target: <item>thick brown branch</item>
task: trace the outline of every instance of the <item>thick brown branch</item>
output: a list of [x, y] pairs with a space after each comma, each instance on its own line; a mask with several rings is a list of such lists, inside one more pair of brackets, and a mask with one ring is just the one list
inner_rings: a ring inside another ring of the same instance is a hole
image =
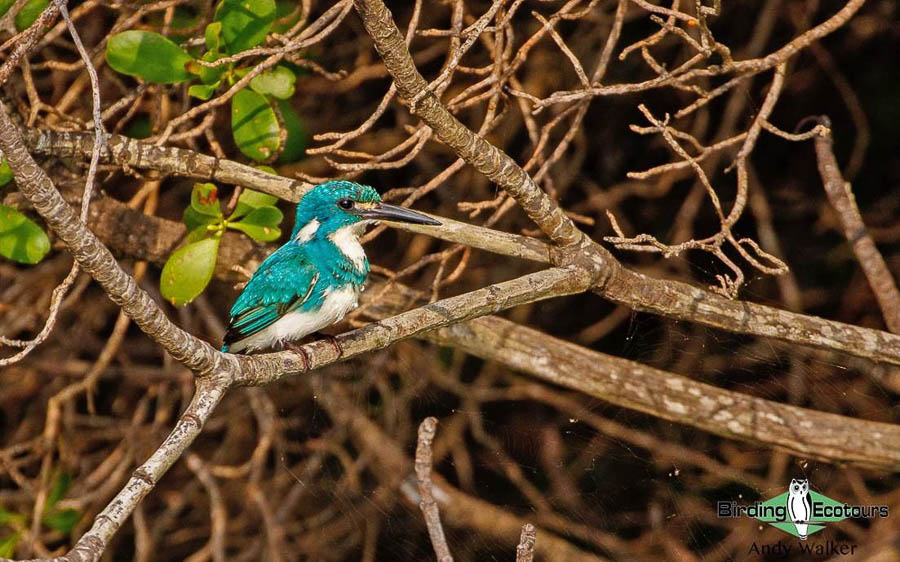
[[[256, 168], [230, 160], [222, 160], [191, 150], [168, 146], [159, 146], [120, 135], [109, 135], [101, 154], [101, 162], [134, 168], [154, 170], [163, 174], [179, 176], [250, 187], [289, 201], [297, 202], [313, 185], [305, 182], [267, 173]], [[58, 131], [42, 129], [27, 129], [23, 136], [31, 151], [37, 154], [82, 160], [90, 159], [94, 140], [94, 134], [75, 131]]]
[[635, 310], [657, 314], [737, 333], [751, 334], [819, 348], [836, 350], [852, 355], [900, 365], [900, 337], [891, 333], [823, 319], [745, 301], [728, 299], [682, 282], [656, 279], [622, 268], [607, 286], [604, 296], [614, 302], [625, 305]]
[[[256, 168], [227, 159], [219, 159], [187, 149], [155, 145], [119, 135], [110, 135], [101, 154], [102, 162], [123, 165], [137, 169], [154, 170], [165, 174], [236, 185], [257, 190], [296, 203], [313, 185], [305, 182], [263, 172]], [[393, 224], [394, 227], [412, 232], [421, 232], [450, 242], [459, 243], [487, 251], [547, 263], [551, 260], [549, 244], [534, 238], [502, 232], [441, 217], [442, 227], [425, 227], [404, 223]], [[90, 158], [94, 140], [93, 134], [83, 132], [28, 129], [23, 136], [31, 152], [51, 156], [86, 160]], [[133, 229], [119, 231], [118, 235], [132, 239]], [[175, 247], [163, 244], [155, 247], [171, 250]], [[91, 215], [102, 217], [103, 213], [95, 212]]]
[[496, 317], [486, 317], [428, 334], [426, 338], [437, 343], [454, 346], [474, 355], [499, 362], [546, 381], [583, 392], [615, 404], [702, 429], [718, 435], [743, 441], [762, 443], [802, 457], [894, 470], [900, 469], [900, 426], [856, 419], [779, 403], [719, 388], [633, 362], [595, 352]]

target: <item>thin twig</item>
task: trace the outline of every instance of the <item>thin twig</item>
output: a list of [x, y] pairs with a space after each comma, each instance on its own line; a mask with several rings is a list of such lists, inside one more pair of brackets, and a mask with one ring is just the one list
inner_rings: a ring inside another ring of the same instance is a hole
[[439, 562], [452, 562], [453, 558], [450, 552], [441, 523], [438, 506], [434, 496], [431, 475], [433, 459], [432, 444], [435, 436], [438, 420], [433, 417], [428, 417], [419, 424], [417, 446], [415, 456], [415, 468], [421, 500], [419, 506], [424, 516], [436, 557]]
[[519, 543], [516, 549], [516, 562], [532, 562], [534, 557], [534, 550], [536, 539], [536, 528], [531, 523], [523, 525]]
[[885, 261], [867, 230], [854, 197], [850, 183], [844, 180], [833, 151], [833, 142], [830, 129], [814, 138], [815, 153], [817, 157], [818, 167], [827, 196], [836, 212], [846, 238], [850, 244], [865, 275], [880, 307], [886, 324], [889, 330], [895, 333], [900, 333], [900, 293]]
[[[64, 0], [55, 0], [55, 5], [64, 19], [81, 58], [85, 65], [90, 76], [92, 99], [92, 112], [94, 127], [94, 140], [91, 152], [90, 163], [81, 200], [80, 219], [86, 225], [95, 182], [95, 177], [105, 134], [101, 113], [101, 103], [99, 79], [68, 12]], [[21, 360], [47, 339], [52, 331], [64, 298], [80, 273], [79, 265], [76, 260], [63, 282], [52, 291], [48, 317], [42, 329], [34, 339], [25, 342], [10, 339], [0, 336], [0, 343], [24, 348], [10, 357], [0, 358], [0, 366], [12, 364]]]

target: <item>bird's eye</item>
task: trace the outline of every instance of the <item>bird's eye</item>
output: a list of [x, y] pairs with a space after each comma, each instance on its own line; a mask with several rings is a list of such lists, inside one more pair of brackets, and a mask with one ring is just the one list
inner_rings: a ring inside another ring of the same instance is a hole
[[338, 205], [343, 209], [345, 210], [349, 210], [353, 208], [355, 203], [350, 199], [346, 199], [346, 198], [338, 201]]

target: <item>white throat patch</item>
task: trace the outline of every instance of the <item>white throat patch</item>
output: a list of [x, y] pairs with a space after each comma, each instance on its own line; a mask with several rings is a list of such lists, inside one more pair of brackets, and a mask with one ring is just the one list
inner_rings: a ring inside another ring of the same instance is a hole
[[359, 240], [360, 229], [358, 225], [349, 225], [339, 229], [328, 237], [338, 248], [345, 257], [351, 260], [358, 271], [365, 271], [366, 256]]
[[294, 237], [294, 241], [298, 243], [303, 243], [312, 239], [320, 226], [320, 222], [316, 219], [312, 219], [298, 231], [297, 235]]

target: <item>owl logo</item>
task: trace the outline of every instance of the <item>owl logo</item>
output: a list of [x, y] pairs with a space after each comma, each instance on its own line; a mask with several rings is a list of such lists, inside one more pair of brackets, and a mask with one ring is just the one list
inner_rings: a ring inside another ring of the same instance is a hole
[[807, 538], [808, 525], [811, 513], [811, 507], [809, 491], [809, 483], [807, 479], [802, 480], [792, 479], [788, 491], [789, 495], [786, 501], [791, 520], [794, 524], [800, 539], [805, 541]]

